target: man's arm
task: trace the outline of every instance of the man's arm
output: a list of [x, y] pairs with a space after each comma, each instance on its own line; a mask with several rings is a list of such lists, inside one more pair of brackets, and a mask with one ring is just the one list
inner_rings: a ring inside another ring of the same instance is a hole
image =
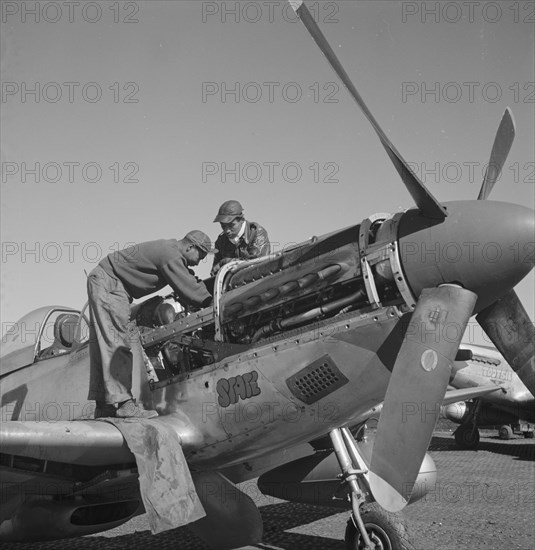
[[168, 283], [173, 289], [177, 295], [180, 303], [187, 306], [204, 307], [208, 306], [212, 302], [212, 297], [203, 282], [195, 276], [193, 272], [187, 267], [181, 258], [177, 258], [169, 261], [162, 266], [162, 273]]
[[214, 245], [217, 251], [214, 255], [213, 264], [211, 270], [210, 275], [213, 276], [218, 272], [221, 266], [220, 264], [223, 257], [222, 252], [222, 234], [220, 234], [217, 239], [215, 245]]

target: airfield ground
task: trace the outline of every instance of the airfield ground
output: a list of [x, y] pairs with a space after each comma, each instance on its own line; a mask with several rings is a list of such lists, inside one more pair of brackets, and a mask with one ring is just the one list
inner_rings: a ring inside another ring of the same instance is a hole
[[[440, 430], [435, 432], [429, 451], [435, 461], [439, 474], [436, 487], [422, 500], [408, 507], [404, 512], [415, 547], [419, 550], [509, 550], [514, 549], [531, 550], [535, 548], [535, 440], [518, 436], [508, 441], [499, 440], [495, 431], [483, 431], [479, 451], [463, 451], [458, 449], [447, 426], [439, 424]], [[247, 550], [346, 550], [343, 540], [345, 527], [349, 514], [328, 508], [299, 505], [257, 495], [256, 499], [264, 520], [264, 542]], [[44, 543], [32, 543], [0, 544], [0, 550], [134, 550], [150, 548], [161, 550], [207, 550], [206, 546], [197, 539], [185, 528], [152, 536], [145, 514], [112, 531], [88, 537]]]

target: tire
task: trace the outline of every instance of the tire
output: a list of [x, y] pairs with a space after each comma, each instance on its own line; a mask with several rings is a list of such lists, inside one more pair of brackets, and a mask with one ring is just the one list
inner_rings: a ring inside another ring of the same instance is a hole
[[534, 431], [532, 430], [528, 430], [524, 432], [524, 436], [526, 439], [530, 439], [534, 438]]
[[460, 448], [465, 449], [474, 450], [478, 448], [480, 440], [480, 436], [479, 431], [477, 427], [473, 427], [469, 425], [462, 425], [455, 431], [454, 436], [456, 443]]
[[[361, 516], [372, 543], [375, 544], [374, 550], [415, 550], [409, 538], [405, 521], [401, 514], [387, 512], [376, 503], [372, 503], [361, 508]], [[345, 538], [346, 550], [361, 550], [364, 546], [364, 542], [359, 531], [356, 527], [351, 516], [346, 527]]]
[[500, 427], [499, 432], [499, 438], [503, 440], [508, 440], [512, 438], [513, 436], [513, 431], [510, 425], [504, 425]]

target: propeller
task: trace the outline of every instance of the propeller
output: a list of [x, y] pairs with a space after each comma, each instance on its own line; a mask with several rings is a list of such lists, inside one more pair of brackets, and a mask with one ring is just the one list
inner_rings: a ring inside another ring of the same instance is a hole
[[535, 396], [535, 328], [514, 290], [510, 290], [503, 297], [480, 312], [476, 317], [479, 323], [496, 347], [532, 394]]
[[510, 150], [515, 137], [515, 125], [511, 110], [507, 107], [499, 125], [493, 146], [491, 151], [491, 155], [477, 200], [486, 200], [500, 175], [504, 164]]
[[[391, 511], [401, 510], [408, 501], [422, 461], [428, 447], [450, 376], [451, 364], [457, 352], [460, 340], [477, 298], [475, 294], [455, 286], [447, 286], [423, 290], [411, 318], [411, 327], [415, 328], [415, 334], [408, 333], [393, 368], [378, 429], [370, 470], [371, 489], [374, 497], [381, 506]], [[448, 214], [412, 170], [390, 141], [371, 113], [302, 0], [289, 0], [292, 6], [322, 52], [372, 126], [422, 215], [433, 220], [444, 220]], [[450, 323], [454, 317], [464, 329], [457, 332], [459, 337], [447, 341], [439, 337], [437, 341], [430, 341], [442, 334], [442, 328], [447, 317]], [[407, 415], [410, 407], [418, 407], [418, 415]]]
[[[443, 285], [437, 288], [423, 290], [408, 324], [404, 340], [394, 365], [379, 421], [370, 467], [370, 487], [375, 500], [384, 508], [392, 512], [400, 511], [408, 502], [439, 415], [441, 406], [451, 374], [451, 365], [454, 360], [468, 320], [472, 314], [477, 297], [473, 292], [454, 285]], [[448, 330], [453, 326], [455, 331]]]
[[[511, 289], [502, 297], [479, 313], [476, 317], [477, 321], [491, 340], [531, 393], [535, 396], [535, 328], [519, 299], [515, 291]], [[486, 200], [499, 177], [515, 137], [515, 125], [511, 110], [506, 108], [497, 131], [491, 152], [490, 159], [477, 200]]]
[[443, 207], [429, 191], [406, 162], [388, 138], [371, 113], [317, 24], [302, 0], [290, 0], [291, 5], [334, 70], [374, 129], [387, 153], [416, 204], [423, 215], [429, 218], [443, 220], [448, 214]]
[[[496, 290], [501, 297], [503, 290], [511, 289], [532, 267], [525, 265], [509, 265], [506, 253], [500, 263], [493, 264], [496, 273], [489, 272], [488, 265], [474, 265], [464, 257], [458, 265], [444, 260], [431, 261], [407, 254], [402, 261], [405, 274], [414, 294], [418, 300], [392, 371], [378, 427], [370, 468], [370, 487], [376, 501], [388, 511], [399, 511], [407, 504], [423, 458], [430, 442], [451, 373], [451, 368], [467, 323], [478, 301], [486, 308], [478, 314], [478, 320], [506, 359], [533, 392], [535, 366], [533, 362], [534, 329], [513, 290], [498, 301], [488, 306]], [[302, 0], [289, 0], [296, 13], [373, 128], [418, 208], [405, 213], [400, 223], [398, 239], [423, 250], [432, 243], [446, 246], [452, 242], [463, 241], [467, 228], [481, 233], [480, 243], [488, 239], [489, 229], [498, 229], [488, 214], [495, 209], [492, 203], [451, 203], [450, 216], [412, 170], [390, 141], [371, 113]], [[514, 138], [514, 121], [510, 110], [506, 109], [498, 129], [479, 197], [480, 201], [487, 198], [500, 174]], [[533, 220], [529, 210], [511, 205], [499, 211], [504, 215], [519, 211], [518, 218], [505, 225], [498, 241], [509, 243], [509, 233], [525, 244], [529, 241]], [[457, 280], [467, 288], [477, 289], [477, 294], [458, 285], [435, 285]], [[453, 325], [457, 328], [453, 336], [447, 328]], [[511, 336], [511, 325], [515, 326]]]

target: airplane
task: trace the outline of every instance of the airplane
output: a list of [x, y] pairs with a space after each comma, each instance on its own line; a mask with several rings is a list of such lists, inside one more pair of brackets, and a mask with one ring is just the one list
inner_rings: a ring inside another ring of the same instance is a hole
[[459, 447], [467, 449], [477, 449], [480, 439], [478, 427], [499, 426], [498, 434], [501, 439], [509, 439], [514, 435], [513, 427], [521, 427], [525, 438], [533, 438], [535, 418], [535, 398], [505, 361], [502, 355], [494, 349], [486, 346], [467, 345], [463, 343], [459, 353], [468, 355], [461, 361], [455, 361], [453, 365], [453, 376], [449, 384], [456, 389], [485, 386], [492, 381], [500, 390], [475, 399], [471, 402], [461, 402], [445, 406], [443, 412], [445, 417], [460, 425], [454, 433], [455, 440]]
[[[174, 315], [160, 297], [147, 300], [132, 310], [140, 336], [133, 332], [134, 371], [132, 389], [137, 401], [160, 412], [153, 420], [92, 419], [92, 403], [87, 400], [89, 361], [87, 312], [58, 306], [40, 308], [27, 314], [6, 333], [1, 358], [0, 482], [1, 486], [0, 540], [15, 541], [67, 538], [107, 530], [146, 510], [153, 533], [187, 524], [214, 549], [234, 548], [261, 541], [262, 519], [253, 501], [234, 484], [260, 475], [259, 487], [270, 495], [297, 486], [285, 496], [289, 500], [306, 499], [310, 487], [316, 504], [342, 503], [352, 511], [346, 532], [346, 548], [410, 548], [399, 512], [432, 482], [435, 468], [426, 453], [442, 404], [498, 391], [494, 384], [445, 394], [468, 318], [473, 314], [528, 389], [535, 394], [533, 327], [513, 288], [533, 269], [533, 256], [518, 260], [510, 242], [528, 251], [533, 244], [535, 212], [523, 206], [487, 200], [514, 140], [514, 122], [508, 108], [500, 123], [478, 200], [440, 203], [418, 178], [375, 120], [302, 0], [291, 2], [292, 7], [375, 131], [416, 205], [401, 213], [373, 215], [355, 224], [255, 260], [228, 262], [208, 284], [215, 298], [211, 307]], [[479, 250], [470, 249], [454, 264], [441, 257], [417, 254], [425, 247], [464, 241], [467, 234], [472, 242], [499, 245], [503, 254], [490, 266]], [[360, 424], [384, 401], [371, 454], [348, 427]]]

